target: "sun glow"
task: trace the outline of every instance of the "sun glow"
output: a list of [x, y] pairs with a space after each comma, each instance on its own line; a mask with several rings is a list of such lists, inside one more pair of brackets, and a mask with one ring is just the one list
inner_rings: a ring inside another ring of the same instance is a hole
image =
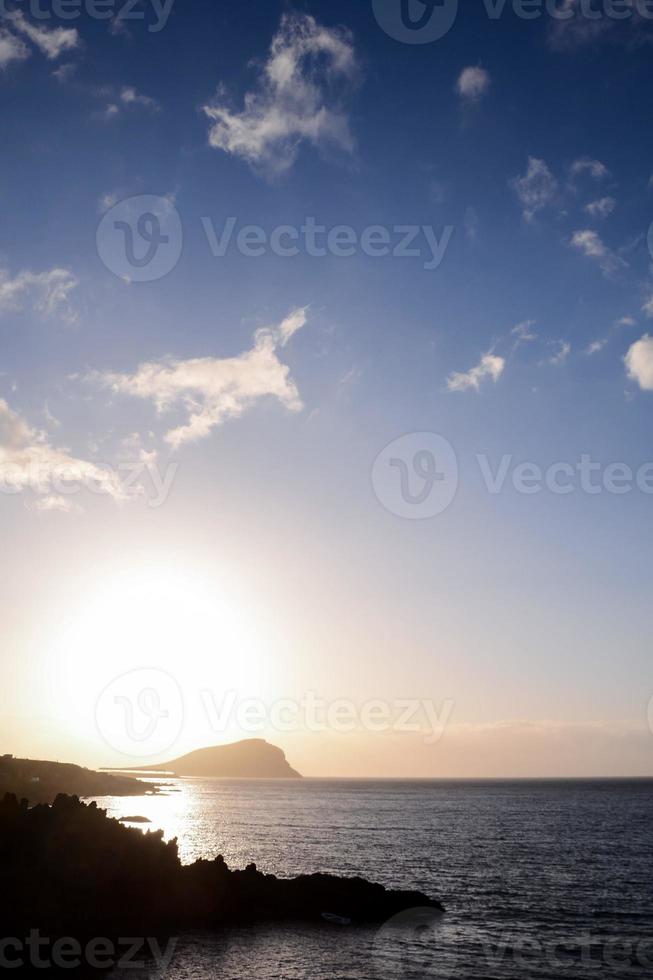
[[49, 650], [47, 669], [51, 699], [59, 714], [65, 714], [67, 726], [89, 737], [95, 705], [103, 690], [121, 674], [146, 668], [167, 672], [179, 686], [185, 698], [199, 704], [200, 692], [237, 690], [244, 696], [266, 696], [267, 652], [264, 633], [255, 613], [215, 578], [186, 571], [147, 567], [124, 574], [112, 574], [95, 581], [61, 623], [57, 638]]

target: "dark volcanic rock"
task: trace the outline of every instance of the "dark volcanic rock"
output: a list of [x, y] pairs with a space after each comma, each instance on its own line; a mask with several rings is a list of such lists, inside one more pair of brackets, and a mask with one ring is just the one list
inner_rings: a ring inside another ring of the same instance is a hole
[[49, 936], [169, 935], [192, 929], [213, 929], [223, 924], [279, 920], [320, 920], [323, 912], [335, 913], [357, 922], [381, 922], [406, 909], [418, 906], [442, 910], [441, 904], [417, 892], [392, 891], [358, 878], [342, 878], [322, 873], [285, 880], [258, 872], [254, 864], [241, 871], [230, 871], [222, 857], [183, 867], [179, 861], [176, 841], [165, 843], [161, 831], [142, 833], [139, 829], [126, 827], [92, 803], [87, 806], [74, 797], [58, 796], [52, 806], [42, 805], [31, 807], [8, 794], [0, 804], [0, 862], [3, 894], [12, 898], [2, 918], [6, 935], [24, 935], [34, 928]]

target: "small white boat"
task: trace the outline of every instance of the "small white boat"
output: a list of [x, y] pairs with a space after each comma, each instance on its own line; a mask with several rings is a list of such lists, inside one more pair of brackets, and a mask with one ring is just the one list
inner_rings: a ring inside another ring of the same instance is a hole
[[334, 925], [347, 926], [351, 925], [351, 919], [347, 917], [338, 915], [333, 913], [324, 912], [321, 915], [322, 919]]

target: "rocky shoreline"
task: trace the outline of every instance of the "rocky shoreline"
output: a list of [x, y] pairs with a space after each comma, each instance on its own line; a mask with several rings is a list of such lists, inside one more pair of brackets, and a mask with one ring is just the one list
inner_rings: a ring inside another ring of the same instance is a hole
[[162, 831], [144, 833], [110, 818], [95, 803], [85, 804], [75, 797], [59, 795], [52, 805], [31, 806], [8, 793], [0, 804], [0, 865], [3, 869], [3, 892], [12, 897], [5, 927], [14, 936], [36, 929], [47, 935], [99, 936], [136, 935], [176, 935], [183, 931], [200, 929], [213, 930], [229, 924], [298, 920], [328, 923], [329, 918], [358, 924], [384, 922], [400, 912], [417, 907], [445, 911], [439, 902], [417, 891], [390, 890], [359, 877], [346, 878], [325, 874], [303, 875], [289, 880], [259, 872], [254, 864], [242, 870], [231, 870], [221, 856], [183, 867], [179, 859], [176, 840], [164, 843]]

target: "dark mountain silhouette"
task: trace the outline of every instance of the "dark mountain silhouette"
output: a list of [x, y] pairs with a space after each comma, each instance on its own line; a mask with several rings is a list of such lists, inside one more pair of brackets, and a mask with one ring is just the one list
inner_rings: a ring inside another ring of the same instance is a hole
[[171, 772], [182, 777], [229, 777], [252, 778], [301, 778], [300, 774], [289, 765], [282, 750], [262, 739], [249, 739], [226, 745], [205, 748], [197, 750], [167, 763], [130, 770], [137, 772]]
[[26, 798], [32, 803], [51, 803], [59, 793], [78, 796], [135, 796], [158, 791], [156, 786], [127, 776], [97, 772], [72, 764], [15, 758], [10, 755], [0, 756], [0, 796], [11, 792], [19, 798]]

